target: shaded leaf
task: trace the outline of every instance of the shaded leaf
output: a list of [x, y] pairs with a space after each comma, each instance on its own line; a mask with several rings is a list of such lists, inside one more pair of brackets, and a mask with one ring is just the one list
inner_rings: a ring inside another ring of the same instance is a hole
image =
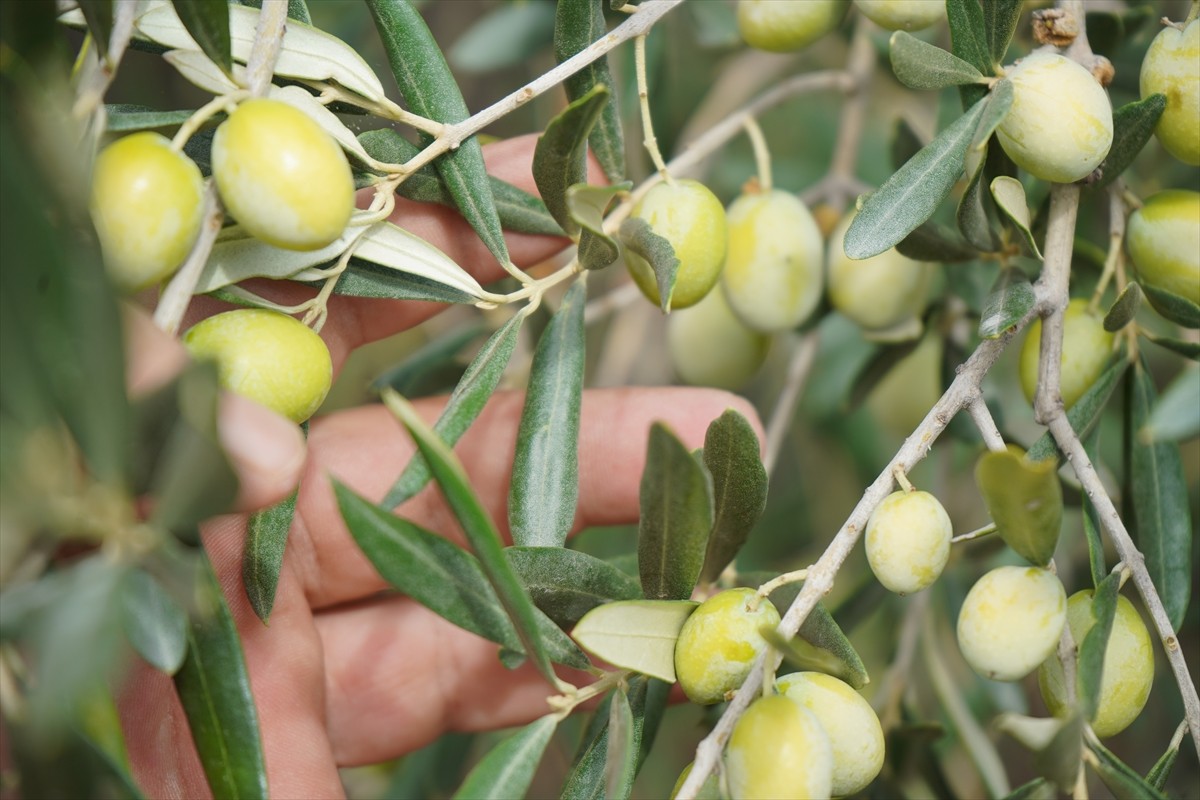
[[474, 800], [483, 800], [487, 798], [498, 800], [524, 796], [558, 723], [557, 715], [551, 714], [534, 721], [492, 748], [470, 772], [453, 797]]
[[386, 385], [404, 396], [417, 396], [420, 389], [454, 363], [461, 350], [469, 343], [486, 331], [485, 325], [481, 322], [458, 327], [432, 339], [407, 356], [399, 363], [385, 371], [372, 381], [371, 388], [378, 392]]
[[688, 600], [632, 600], [614, 602], [595, 607], [584, 616], [570, 633], [577, 643], [594, 656], [617, 667], [631, 670], [671, 683], [675, 682], [674, 651], [680, 629], [699, 603]]
[[[1089, 553], [1089, 565], [1093, 586], [1098, 586], [1109, 574], [1104, 551], [1104, 544], [1100, 534], [1100, 527], [1098, 519], [1098, 513], [1093, 502], [1084, 494], [1082, 499], [1083, 525]], [[1094, 464], [1097, 460], [1099, 432], [1093, 434], [1084, 442], [1086, 452]]]
[[889, 55], [896, 78], [905, 85], [914, 89], [939, 89], [951, 86], [984, 82], [984, 77], [974, 66], [936, 46], [916, 38], [902, 30], [896, 30], [889, 39]]
[[704, 463], [712, 477], [713, 521], [700, 574], [701, 582], [713, 582], [738, 553], [765, 509], [768, 485], [768, 477], [760, 457], [760, 444], [756, 432], [743, 415], [729, 408], [707, 428], [703, 452]]
[[1000, 247], [985, 205], [987, 193], [983, 179], [986, 165], [981, 159], [970, 174], [968, 183], [956, 210], [956, 222], [960, 232], [968, 244], [985, 252], [994, 252]]
[[1141, 287], [1153, 307], [1163, 317], [1184, 327], [1194, 329], [1200, 328], [1200, 306], [1188, 299], [1157, 287], [1146, 284]]
[[1119, 295], [1105, 316], [1103, 323], [1104, 329], [1109, 332], [1117, 332], [1133, 321], [1140, 307], [1142, 295], [1138, 283], [1131, 281]]
[[665, 238], [656, 234], [645, 220], [633, 216], [623, 221], [619, 230], [619, 239], [628, 249], [640, 256], [649, 264], [655, 275], [660, 298], [660, 305], [664, 313], [668, 313], [680, 263], [670, 242]]
[[[1182, 624], [1191, 592], [1191, 515], [1179, 446], [1173, 442], [1144, 443], [1135, 437], [1132, 447], [1129, 477], [1135, 521], [1134, 540], [1145, 559], [1147, 569], [1157, 590], [1172, 626], [1177, 631]], [[1137, 432], [1144, 427], [1157, 400], [1157, 393], [1152, 379], [1140, 361], [1134, 366], [1130, 387], [1130, 412], [1132, 429]]]
[[615, 196], [627, 193], [632, 186], [632, 182], [626, 181], [611, 186], [597, 187], [584, 184], [576, 184], [568, 187], [566, 197], [567, 210], [571, 218], [580, 227], [580, 237], [577, 256], [583, 269], [597, 269], [605, 267], [616, 261], [620, 254], [618, 242], [604, 231], [603, 222], [607, 207]]
[[856, 409], [870, 396], [872, 392], [896, 367], [916, 350], [921, 342], [921, 338], [913, 338], [896, 344], [879, 347], [874, 354], [862, 367], [855, 379], [848, 401], [847, 409]]
[[978, 333], [981, 338], [988, 339], [998, 338], [1027, 316], [1036, 303], [1036, 297], [1033, 287], [1024, 273], [1016, 268], [1009, 268], [1002, 271], [990, 291], [981, 314]]
[[631, 780], [622, 787], [614, 787], [615, 794], [606, 794], [609, 788], [605, 773], [608, 751], [611, 693], [594, 715], [592, 722], [587, 729], [581, 749], [564, 784], [561, 796], [564, 800], [622, 800], [629, 797], [632, 786], [632, 778], [645, 760], [656, 735], [658, 727], [667, 704], [669, 684], [648, 677], [636, 676], [629, 680], [627, 694], [633, 722], [630, 750], [637, 754]]
[[[554, 35], [555, 58], [558, 63], [562, 63], [604, 36], [607, 32], [602, 3], [591, 0], [562, 0], [557, 4]], [[610, 182], [618, 182], [624, 178], [625, 164], [624, 138], [616, 98], [603, 109], [599, 122], [592, 130], [589, 139], [590, 146]], [[586, 96], [596, 85], [615, 86], [607, 61], [607, 56], [603, 56], [566, 79], [563, 84], [569, 99], [573, 101]]]
[[1200, 372], [1193, 368], [1185, 368], [1159, 398], [1145, 423], [1138, 432], [1138, 439], [1145, 444], [1184, 441], [1200, 434]]
[[229, 4], [227, 0], [173, 0], [174, 8], [185, 28], [202, 51], [227, 74], [231, 74], [233, 62], [231, 52]]
[[990, 451], [981, 456], [975, 470], [976, 481], [990, 515], [1004, 541], [1023, 557], [1038, 566], [1046, 566], [1051, 560], [1060, 534], [1063, 508], [1062, 489], [1057, 474], [1057, 464], [1054, 460], [1030, 461], [1017, 446], [1009, 445], [1006, 451]]
[[[1085, 441], [1094, 429], [1099, 420], [1101, 414], [1128, 365], [1127, 359], [1121, 358], [1109, 367], [1071, 408], [1066, 411], [1068, 420], [1078, 436]], [[1051, 435], [1047, 431], [1028, 450], [1027, 457], [1031, 462], [1062, 457]]]
[[293, 491], [286, 499], [270, 507], [254, 513], [249, 518], [242, 562], [242, 577], [247, 596], [256, 614], [264, 623], [268, 622], [273, 605], [283, 562], [287, 539], [295, 512], [297, 492]]
[[535, 149], [532, 170], [539, 192], [549, 211], [562, 228], [570, 235], [578, 233], [579, 227], [569, 212], [567, 201], [567, 188], [587, 181], [587, 144], [588, 136], [609, 100], [610, 95], [606, 86], [597, 84], [586, 94], [571, 103], [549, 123], [545, 131], [538, 139]]
[[[946, 0], [946, 9], [952, 44], [951, 52], [968, 63], [976, 67], [981, 73], [988, 74], [993, 73], [993, 60], [989, 45], [989, 37], [982, 9], [978, 0]], [[970, 85], [959, 88], [963, 108], [967, 109], [977, 103], [985, 94], [986, 90], [981, 86]]]
[[892, 166], [893, 170], [898, 169], [906, 162], [918, 153], [925, 143], [905, 117], [901, 116], [896, 119], [890, 150]]
[[[348, 488], [335, 481], [334, 487], [343, 519], [359, 547], [382, 577], [392, 586], [459, 627], [522, 654], [527, 652], [509, 616], [476, 558], [443, 537], [396, 516], [365, 500]], [[534, 624], [546, 643], [552, 659], [577, 668], [586, 668], [587, 660], [562, 631], [543, 615], [535, 611]]]
[[1042, 255], [1031, 229], [1031, 220], [1023, 185], [1017, 179], [1007, 176], [1000, 176], [993, 179], [990, 186], [991, 193], [999, 209], [1004, 212], [1015, 225], [1027, 245], [1037, 258], [1041, 259]]
[[88, 30], [92, 34], [92, 39], [101, 56], [107, 56], [113, 25], [113, 11], [112, 0], [79, 0], [79, 7], [86, 21]]
[[1177, 733], [1173, 738], [1167, 749], [1146, 775], [1146, 781], [1161, 792], [1165, 789], [1165, 785], [1179, 753], [1183, 738], [1180, 734], [1181, 730], [1177, 729]]
[[1003, 800], [1053, 800], [1057, 795], [1052, 784], [1043, 777], [1038, 777], [1018, 787], [1003, 798]]
[[269, 796], [258, 718], [238, 631], [207, 558], [201, 558], [197, 580], [198, 606], [189, 626], [187, 655], [174, 677], [175, 687], [187, 715], [188, 723], [210, 788], [215, 796], [233, 798], [257, 798]]
[[[288, 18], [294, 20], [301, 22], [307, 25], [311, 25], [311, 17], [307, 5], [306, 0], [287, 0], [288, 4]], [[237, 0], [243, 5], [261, 9], [263, 0]]]
[[612, 694], [609, 709], [608, 737], [605, 758], [605, 798], [628, 797], [627, 787], [631, 787], [635, 773], [638, 754], [637, 744], [634, 740], [634, 722], [629, 700], [623, 687], [618, 687]]
[[1200, 360], [1200, 344], [1194, 342], [1166, 337], [1153, 336], [1148, 334], [1144, 336], [1150, 341], [1160, 346], [1187, 357], [1193, 360]]
[[1105, 657], [1114, 620], [1120, 586], [1120, 573], [1112, 573], [1101, 581], [1094, 592], [1090, 608], [1093, 623], [1081, 642], [1077, 642], [1077, 673], [1076, 692], [1082, 713], [1087, 720], [1094, 721], [1099, 707]]
[[984, 22], [984, 29], [993, 69], [1001, 65], [1019, 21], [1023, 5], [1022, 0], [990, 0], [982, 3]]
[[378, 796], [396, 800], [427, 800], [431, 797], [445, 797], [450, 795], [459, 779], [462, 767], [466, 762], [477, 734], [447, 732], [423, 748], [407, 754], [393, 771], [386, 789]]
[[[429, 119], [449, 124], [462, 122], [470, 116], [460, 90], [432, 33], [413, 5], [407, 0], [367, 0], [398, 86], [411, 111]], [[492, 193], [478, 138], [473, 135], [454, 150], [439, 157], [434, 164], [459, 210], [501, 265], [511, 263]]]
[[579, 551], [558, 547], [509, 547], [505, 552], [518, 578], [529, 593], [535, 605], [562, 627], [574, 626], [589, 610], [608, 602], [641, 598], [641, 587], [636, 579], [607, 562]]
[[160, 111], [144, 106], [125, 104], [106, 104], [106, 131], [112, 133], [177, 127], [186, 121], [194, 114], [194, 110]]
[[[478, 298], [472, 294], [431, 279], [352, 258], [346, 271], [341, 274], [332, 293], [347, 296], [403, 300], [417, 300], [443, 303], [472, 304], [478, 302]], [[318, 279], [313, 285], [319, 289], [323, 281]]]
[[713, 520], [708, 478], [703, 468], [673, 433], [663, 423], [655, 422], [650, 429], [645, 465], [640, 486], [640, 515], [638, 535], [639, 574], [646, 598], [661, 600], [680, 600], [690, 597], [705, 557], [706, 543]]
[[484, 13], [456, 40], [447, 53], [448, 59], [455, 69], [463, 73], [483, 73], [516, 65], [526, 61], [545, 45], [550, 43], [554, 27], [554, 12], [548, 3], [514, 3], [505, 4]]
[[1153, 94], [1146, 98], [1128, 103], [1113, 112], [1113, 141], [1108, 153], [1099, 168], [1099, 179], [1093, 184], [1092, 188], [1102, 188], [1113, 182], [1127, 169], [1149, 140], [1166, 106], [1166, 96], [1159, 94]]
[[1058, 728], [1045, 746], [1034, 753], [1034, 766], [1039, 773], [1058, 785], [1061, 790], [1068, 790], [1075, 786], [1076, 778], [1081, 765], [1083, 738], [1083, 719], [1077, 712], [1062, 721], [1056, 721]]
[[854, 259], [865, 259], [890, 249], [930, 217], [962, 173], [967, 146], [987, 104], [985, 100], [974, 106], [888, 179], [879, 189], [868, 197], [847, 231], [844, 242], [846, 255]]
[[1088, 747], [1096, 757], [1096, 761], [1093, 765], [1102, 782], [1118, 797], [1129, 797], [1141, 800], [1167, 800], [1167, 796], [1121, 760], [1098, 741], [1090, 739]]
[[[485, 342], [463, 375], [434, 426], [434, 430], [450, 447], [456, 443], [480, 414], [497, 387], [514, 350], [526, 314], [518, 313], [511, 318]], [[411, 498], [427, 484], [431, 476], [428, 464], [421, 453], [414, 453], [412, 459], [380, 503], [384, 507], [393, 508]]]
[[934, 222], [926, 221], [894, 246], [900, 254], [915, 260], [943, 263], [972, 261], [978, 257], [979, 252], [960, 237], [957, 233]]
[[[985, 150], [989, 139], [1011, 110], [1014, 94], [1013, 84], [1010, 80], [1002, 79], [992, 86], [988, 95], [988, 103], [973, 136], [970, 148], [971, 152], [981, 152]], [[969, 155], [967, 164], [971, 163]]]
[[186, 655], [188, 631], [187, 615], [151, 575], [140, 569], [132, 569], [124, 578], [124, 584], [121, 588], [121, 608], [122, 624], [129, 642], [145, 661], [160, 671], [172, 675], [178, 670]]
[[839, 666], [836, 672], [830, 673], [859, 690], [869, 683], [869, 675], [861, 658], [844, 632], [822, 603], [818, 603], [805, 620], [798, 632], [798, 637], [820, 650], [830, 654], [837, 659]]

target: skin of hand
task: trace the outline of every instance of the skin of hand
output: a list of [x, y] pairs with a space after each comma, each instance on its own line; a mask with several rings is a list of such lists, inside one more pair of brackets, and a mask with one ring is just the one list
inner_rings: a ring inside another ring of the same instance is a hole
[[[525, 723], [545, 713], [551, 689], [529, 664], [510, 672], [499, 663], [496, 645], [455, 627], [405, 596], [383, 593], [388, 588], [352, 540], [339, 515], [329, 479], [336, 478], [369, 499], [380, 500], [415, 450], [410, 438], [382, 406], [367, 406], [314, 418], [306, 444], [295, 425], [248, 400], [226, 394], [220, 406], [220, 434], [242, 482], [237, 511], [246, 512], [280, 501], [303, 479], [269, 627], [257, 620], [241, 585], [241, 557], [248, 516], [242, 512], [219, 517], [203, 526], [204, 542], [240, 633], [260, 724], [271, 795], [279, 798], [343, 796], [338, 767], [385, 761], [425, 745], [447, 731], [481, 731]], [[652, 421], [665, 421], [690, 449], [701, 446], [707, 425], [729, 407], [739, 410], [762, 432], [755, 410], [742, 398], [717, 390], [663, 387], [585, 391], [579, 443], [579, 501], [574, 528], [635, 522], [647, 434]], [[119, 694], [122, 723], [137, 780], [149, 797], [211, 797], [171, 679], [138, 662]], [[456, 448], [474, 486], [507, 539], [506, 507], [522, 394], [498, 393]], [[331, 349], [336, 372], [353, 348], [410, 327], [440, 311], [439, 304], [334, 297], [322, 335]], [[432, 242], [484, 283], [500, 278], [502, 270], [468, 226], [453, 210], [399, 200], [392, 221]], [[143, 311], [129, 310], [127, 321], [131, 392], [144, 392], [177, 371], [186, 358], [179, 343], [157, 330]], [[484, 153], [490, 172], [529, 191], [535, 191], [529, 168], [535, 137], [528, 136], [488, 145]], [[405, 517], [462, 545], [461, 531], [433, 485], [399, 508]], [[515, 263], [535, 264], [563, 249], [562, 239], [512, 234], [507, 239]], [[311, 289], [282, 283], [255, 287], [278, 302], [299, 302]], [[185, 325], [223, 309], [217, 302], [197, 297]], [[418, 412], [432, 424], [446, 400], [439, 398], [417, 401]], [[561, 676], [579, 686], [588, 676], [564, 669]]]

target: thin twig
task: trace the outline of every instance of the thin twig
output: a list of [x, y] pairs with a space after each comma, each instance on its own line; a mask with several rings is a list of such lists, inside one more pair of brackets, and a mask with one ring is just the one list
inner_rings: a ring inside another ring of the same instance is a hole
[[981, 435], [987, 448], [992, 451], [1004, 451], [1007, 447], [981, 392], [970, 402], [967, 409]]
[[814, 362], [819, 342], [819, 333], [814, 329], [795, 342], [789, 363], [784, 384], [768, 422], [766, 432], [765, 453], [763, 462], [768, 475], [772, 473], [786, 434], [792, 423], [795, 414], [796, 406]]

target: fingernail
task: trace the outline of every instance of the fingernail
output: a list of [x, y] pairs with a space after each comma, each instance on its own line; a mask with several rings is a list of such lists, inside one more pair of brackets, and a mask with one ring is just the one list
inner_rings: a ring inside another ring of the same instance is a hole
[[219, 427], [221, 441], [237, 472], [241, 483], [239, 507], [259, 507], [276, 501], [288, 495], [298, 482], [305, 458], [305, 442], [297, 425], [265, 408], [240, 396], [226, 393], [222, 396]]

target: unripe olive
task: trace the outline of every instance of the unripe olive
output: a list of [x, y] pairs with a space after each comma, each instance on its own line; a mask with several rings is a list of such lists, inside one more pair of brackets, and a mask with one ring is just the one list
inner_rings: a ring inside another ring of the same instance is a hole
[[865, 532], [865, 549], [869, 564], [876, 577], [885, 588], [900, 594], [909, 594], [925, 589], [940, 576], [949, 558], [952, 535], [952, 524], [942, 505], [932, 494], [922, 491], [897, 491], [885, 498], [870, 516]]
[[882, 430], [900, 436], [907, 436], [915, 429], [942, 395], [942, 365], [945, 340], [939, 331], [928, 332], [914, 350], [893, 366], [868, 394], [865, 404]]
[[770, 337], [746, 328], [730, 309], [723, 292], [714, 289], [694, 306], [674, 312], [669, 317], [667, 323], [668, 350], [674, 370], [683, 381], [692, 385], [709, 386], [737, 391], [749, 381], [765, 360], [770, 346]]
[[1140, 279], [1145, 285], [1170, 292], [1200, 306], [1200, 192], [1176, 189], [1159, 192], [1146, 200], [1144, 205], [1130, 216], [1126, 232], [1126, 244]]
[[[1098, 708], [1092, 727], [1097, 736], [1104, 738], [1114, 735], [1125, 729], [1140, 713], [1146, 703], [1152, 687], [1154, 672], [1154, 646], [1150, 635], [1141, 617], [1128, 599], [1122, 595], [1118, 599], [1109, 639], [1105, 651]], [[1064, 715], [1070, 704], [1066, 696], [1062, 665], [1056, 657], [1050, 657], [1039, 669], [1038, 678], [1042, 696], [1049, 710], [1058, 717]], [[1093, 591], [1088, 590], [1074, 593], [1068, 601], [1068, 622], [1075, 645], [1079, 647], [1095, 622], [1092, 612]]]
[[681, 629], [676, 643], [674, 657], [677, 679], [688, 698], [699, 705], [721, 702], [727, 693], [738, 688], [748, 675], [754, 660], [768, 645], [759, 630], [764, 627], [775, 628], [780, 622], [779, 613], [772, 603], [749, 588], [737, 588], [724, 591], [703, 602], [688, 618]]
[[108, 271], [120, 290], [132, 292], [160, 282], [171, 276], [190, 252], [201, 227], [203, 208], [203, 179], [197, 165], [181, 153], [172, 149], [169, 140], [155, 132], [139, 132], [118, 139], [99, 153], [94, 167], [90, 199], [90, 209]]
[[[1071, 408], [1094, 382], [1100, 377], [1112, 351], [1114, 335], [1104, 330], [1103, 321], [1099, 314], [1089, 311], [1087, 299], [1075, 299], [1070, 301], [1064, 312], [1064, 323], [1060, 387], [1065, 408]], [[1032, 403], [1036, 390], [1040, 357], [1041, 319], [1031, 324], [1021, 350], [1019, 367], [1022, 387], [1027, 399]]]
[[835, 28], [844, 16], [847, 5], [846, 0], [739, 0], [737, 8], [738, 27], [744, 41], [753, 48], [773, 52], [790, 52], [799, 50], [814, 42]]
[[909, 259], [893, 249], [866, 259], [852, 260], [844, 252], [844, 237], [855, 215], [852, 211], [834, 231], [829, 242], [828, 267], [828, 295], [833, 307], [865, 329], [880, 330], [891, 328], [920, 314], [924, 307], [933, 272], [933, 264]]
[[1035, 52], [1020, 61], [1007, 75], [1013, 86], [1013, 106], [996, 131], [1001, 147], [1016, 164], [1034, 176], [1047, 181], [1070, 183], [1088, 176], [1107, 156], [1113, 140], [1112, 110], [1108, 95], [1089, 71], [1076, 62], [1057, 53]]
[[251, 399], [298, 423], [307, 419], [319, 408], [331, 385], [332, 365], [329, 350], [320, 336], [295, 318], [279, 312], [260, 309], [235, 309], [202, 320], [184, 334], [183, 341], [194, 358], [215, 360], [221, 386]]
[[823, 243], [815, 220], [803, 202], [788, 192], [774, 190], [766, 192], [742, 195], [728, 208], [729, 244], [727, 261], [721, 276], [721, 284], [731, 308], [747, 327], [769, 333], [790, 329], [802, 324], [819, 304], [823, 287]]
[[809, 710], [816, 718], [830, 741], [833, 761], [832, 796], [845, 796], [855, 794], [868, 786], [879, 773], [884, 762], [885, 742], [881, 724], [870, 704], [848, 684], [834, 677], [818, 672], [797, 672], [780, 677], [775, 684], [778, 692]]
[[[718, 777], [716, 771], [710, 773], [700, 787], [695, 796], [696, 800], [721, 800]], [[690, 762], [683, 770], [677, 779], [670, 796], [670, 800], [674, 800], [694, 767], [694, 762]]]
[[855, 4], [862, 13], [880, 26], [890, 30], [901, 30], [910, 31], [926, 28], [946, 16], [945, 3], [940, 0], [854, 0]]
[[305, 113], [279, 100], [253, 99], [242, 102], [218, 128], [212, 143], [212, 169], [222, 200], [237, 222], [255, 237], [278, 247], [294, 250], [315, 250], [330, 244], [342, 234], [354, 209], [354, 185], [350, 167], [338, 143]]
[[773, 695], [755, 700], [735, 725], [731, 734], [725, 757], [728, 785], [733, 800], [782, 800], [808, 798], [827, 798], [831, 797], [834, 757], [829, 739], [814, 715], [798, 703], [780, 695]]
[[961, 652], [968, 663], [981, 676], [1000, 681], [1016, 681], [1026, 676], [1054, 652], [1066, 621], [1066, 596], [1062, 584], [1056, 576], [1047, 570], [1035, 567], [1003, 566], [988, 572], [969, 591], [962, 605], [957, 624], [957, 636]]
[[1140, 76], [1140, 91], [1143, 98], [1156, 93], [1164, 94], [1167, 98], [1166, 107], [1156, 126], [1155, 133], [1163, 147], [1179, 160], [1191, 165], [1200, 165], [1200, 20], [1192, 20], [1181, 31], [1173, 26], [1166, 26], [1153, 40], [1143, 60]]
[[[724, 207], [707, 187], [695, 180], [677, 180], [655, 184], [635, 206], [630, 216], [645, 221], [654, 233], [666, 239], [671, 245], [679, 262], [676, 281], [670, 300], [670, 309], [686, 308], [700, 301], [716, 284], [726, 259], [728, 231]], [[636, 253], [626, 249], [623, 257], [633, 279], [645, 296], [659, 306], [660, 297], [656, 278], [650, 265]]]

